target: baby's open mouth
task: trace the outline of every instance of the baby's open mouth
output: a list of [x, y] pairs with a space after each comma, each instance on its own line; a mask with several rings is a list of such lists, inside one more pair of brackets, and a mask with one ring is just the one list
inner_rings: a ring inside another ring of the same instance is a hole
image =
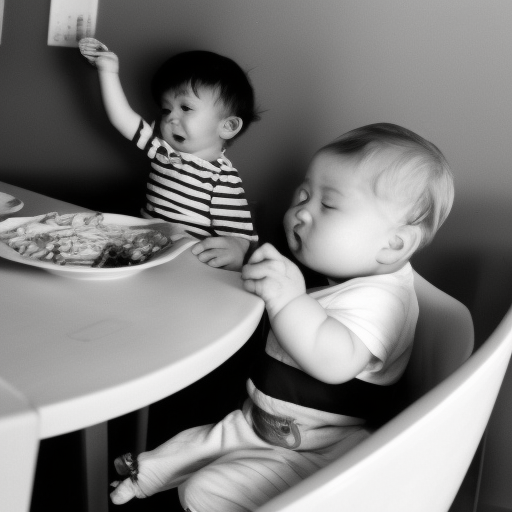
[[293, 237], [295, 241], [295, 250], [299, 250], [300, 249], [302, 245], [302, 241], [300, 236], [294, 231], [293, 233]]
[[173, 138], [176, 142], [181, 143], [183, 143], [185, 139], [184, 137], [179, 135], [173, 134]]

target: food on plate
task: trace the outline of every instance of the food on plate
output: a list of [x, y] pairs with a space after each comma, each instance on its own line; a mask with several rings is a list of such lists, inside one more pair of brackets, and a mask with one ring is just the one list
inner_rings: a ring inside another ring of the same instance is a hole
[[60, 215], [54, 212], [30, 218], [10, 218], [0, 223], [0, 240], [25, 257], [53, 263], [59, 265], [69, 265], [102, 268], [113, 268], [140, 264], [148, 260], [171, 243], [167, 236], [153, 227], [133, 226], [124, 226], [105, 223], [102, 213], [77, 213]]

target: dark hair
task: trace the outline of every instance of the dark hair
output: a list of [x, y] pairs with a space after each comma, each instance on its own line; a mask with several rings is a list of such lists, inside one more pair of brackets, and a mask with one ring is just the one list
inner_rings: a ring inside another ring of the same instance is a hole
[[[378, 195], [391, 195], [396, 198], [401, 198], [411, 203], [407, 223], [420, 226], [422, 233], [420, 248], [428, 244], [447, 217], [452, 207], [454, 195], [452, 172], [443, 154], [435, 145], [410, 130], [394, 124], [386, 123], [376, 123], [349, 131], [333, 142], [321, 148], [318, 152], [329, 152], [336, 155], [352, 156], [360, 165], [360, 170], [368, 173], [374, 192]], [[373, 165], [373, 158], [387, 149], [394, 149], [385, 166], [380, 160], [378, 166]]]
[[171, 90], [177, 90], [181, 87], [189, 85], [197, 96], [198, 87], [205, 87], [218, 90], [219, 98], [223, 103], [229, 114], [242, 118], [243, 124], [238, 136], [246, 130], [252, 122], [258, 120], [259, 116], [255, 109], [255, 101], [253, 88], [246, 73], [233, 60], [212, 52], [198, 50], [180, 53], [166, 60], [156, 72], [151, 83], [151, 89], [154, 100], [160, 105], [163, 94]]

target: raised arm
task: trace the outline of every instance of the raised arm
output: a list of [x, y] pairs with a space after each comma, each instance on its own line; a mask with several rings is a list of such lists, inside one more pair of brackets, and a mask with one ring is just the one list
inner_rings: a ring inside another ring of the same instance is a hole
[[278, 252], [273, 246], [266, 244], [255, 251], [242, 272], [245, 288], [263, 298], [273, 330], [279, 343], [283, 348], [305, 372], [322, 381], [333, 384], [348, 381], [360, 373], [371, 360], [372, 354], [357, 336], [340, 322], [328, 316], [323, 307], [314, 299], [307, 295], [303, 277], [297, 266]]
[[92, 64], [97, 67], [98, 71], [103, 101], [108, 116], [111, 122], [119, 131], [123, 135], [127, 138], [132, 139], [135, 134], [140, 122], [140, 116], [132, 110], [123, 91], [119, 77], [119, 60], [116, 54], [112, 52], [106, 51], [106, 47], [96, 40], [92, 39], [85, 39], [80, 41], [79, 45], [82, 55]]

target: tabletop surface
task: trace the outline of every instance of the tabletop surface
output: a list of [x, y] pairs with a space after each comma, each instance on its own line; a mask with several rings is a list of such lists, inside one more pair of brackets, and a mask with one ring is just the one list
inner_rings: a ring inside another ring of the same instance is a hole
[[[262, 300], [243, 290], [240, 274], [210, 267], [202, 263], [188, 249], [173, 260], [125, 278], [105, 281], [85, 281], [53, 275], [42, 269], [0, 259], [2, 338], [0, 345], [0, 378], [21, 393], [39, 413], [41, 439], [90, 426], [146, 406], [184, 388], [219, 366], [245, 343], [257, 326], [264, 308]], [[87, 210], [82, 208], [0, 182], [0, 190], [21, 199], [26, 206], [14, 216], [30, 216], [53, 211], [68, 213]]]

